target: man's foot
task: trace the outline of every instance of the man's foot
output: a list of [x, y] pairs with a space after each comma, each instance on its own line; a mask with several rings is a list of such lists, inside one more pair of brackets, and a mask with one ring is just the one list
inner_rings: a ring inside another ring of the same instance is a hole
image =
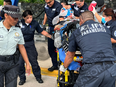
[[22, 85], [26, 82], [24, 80], [20, 80], [19, 85]]
[[58, 70], [58, 67], [53, 66], [49, 68], [48, 67], [48, 71], [51, 71]]
[[39, 79], [35, 79], [40, 83], [43, 83], [43, 80], [41, 78], [37, 78]]

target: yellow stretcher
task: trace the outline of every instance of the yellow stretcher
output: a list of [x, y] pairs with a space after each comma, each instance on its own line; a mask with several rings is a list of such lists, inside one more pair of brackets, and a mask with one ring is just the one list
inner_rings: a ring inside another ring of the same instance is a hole
[[[73, 70], [67, 69], [66, 72], [62, 72], [59, 70], [58, 69], [57, 83], [57, 87], [73, 87], [73, 85], [74, 85], [79, 74], [79, 69], [81, 65], [82, 58], [83, 59], [81, 55], [81, 53], [76, 52], [75, 56], [76, 55], [74, 58], [74, 61], [77, 62], [77, 63], [77, 64], [80, 64], [80, 66], [79, 67], [78, 66], [76, 70], [71, 69]], [[59, 62], [59, 66], [63, 64], [64, 63], [60, 60], [59, 55], [59, 51], [57, 51], [57, 61]], [[78, 63], [78, 62], [81, 62], [79, 63]]]

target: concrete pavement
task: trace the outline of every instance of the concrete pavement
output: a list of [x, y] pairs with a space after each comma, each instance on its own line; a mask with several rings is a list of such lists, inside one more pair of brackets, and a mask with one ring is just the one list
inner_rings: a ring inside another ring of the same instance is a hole
[[[55, 70], [54, 72], [49, 72], [47, 69], [52, 65], [51, 60], [49, 57], [47, 60], [42, 61], [38, 60], [38, 62], [41, 68], [42, 80], [43, 78], [44, 83], [41, 84], [37, 82], [33, 74], [31, 74], [28, 76], [26, 76], [26, 83], [25, 84], [20, 86], [21, 85], [17, 85], [17, 87], [57, 87], [57, 80], [56, 82], [57, 72], [59, 71]], [[18, 83], [17, 84], [19, 83], [19, 77], [18, 79]]]
[[[20, 86], [19, 84], [18, 86], [19, 81], [19, 77], [17, 83], [17, 87], [57, 87], [57, 80], [56, 82], [57, 72], [59, 71], [55, 70], [54, 72], [49, 72], [47, 69], [52, 66], [51, 59], [48, 54], [47, 47], [47, 42], [44, 42], [39, 41], [35, 42], [35, 44], [39, 55], [38, 56], [38, 61], [39, 65], [41, 68], [42, 78], [44, 82], [44, 83], [41, 84], [37, 82], [33, 74], [31, 74], [28, 76], [26, 76], [26, 83], [25, 84]], [[42, 58], [43, 56], [43, 60]]]
[[[34, 76], [33, 75], [32, 73], [31, 75], [27, 76], [27, 79], [25, 84], [20, 86], [19, 84], [17, 87], [57, 87], [56, 77], [47, 76], [43, 75], [42, 78], [44, 82], [44, 83], [41, 84], [37, 82]], [[19, 83], [19, 79], [18, 77], [18, 81]]]

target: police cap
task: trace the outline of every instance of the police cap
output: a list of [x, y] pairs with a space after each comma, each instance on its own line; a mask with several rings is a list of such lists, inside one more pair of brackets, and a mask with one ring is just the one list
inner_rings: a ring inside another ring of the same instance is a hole
[[4, 13], [8, 13], [7, 14], [14, 18], [21, 18], [20, 10], [19, 7], [11, 5], [5, 5], [3, 9]]

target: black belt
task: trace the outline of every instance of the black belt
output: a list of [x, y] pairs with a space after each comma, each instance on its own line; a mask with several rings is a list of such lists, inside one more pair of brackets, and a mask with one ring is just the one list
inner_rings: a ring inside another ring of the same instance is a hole
[[5, 62], [10, 61], [14, 59], [14, 55], [2, 55], [4, 56], [0, 55], [0, 61], [4, 61]]
[[116, 62], [112, 61], [102, 61], [104, 62], [100, 62], [90, 63], [82, 63], [85, 64], [104, 64], [102, 63], [110, 64], [114, 64]]

